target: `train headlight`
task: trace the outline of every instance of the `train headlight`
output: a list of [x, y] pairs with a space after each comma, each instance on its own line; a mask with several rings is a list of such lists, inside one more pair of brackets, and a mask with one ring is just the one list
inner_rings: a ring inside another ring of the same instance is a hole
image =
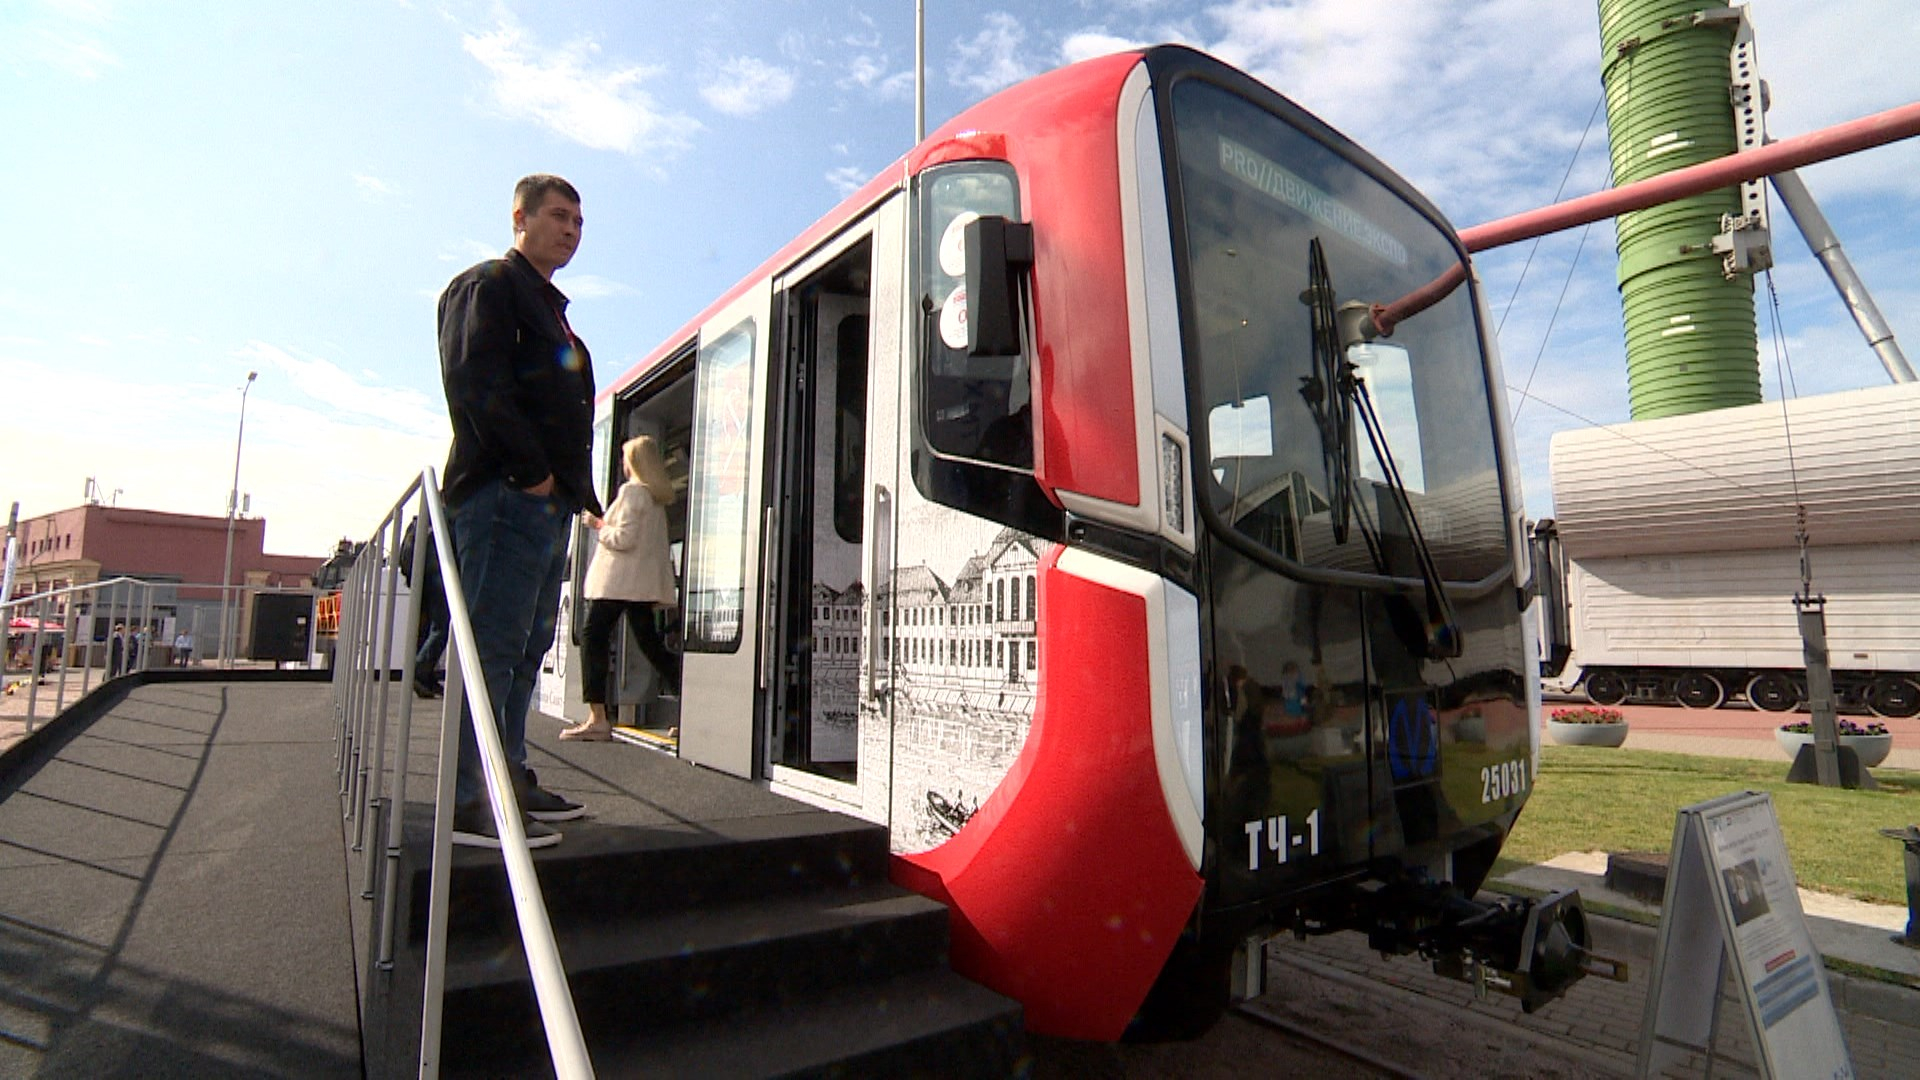
[[1183, 534], [1186, 530], [1186, 516], [1184, 479], [1185, 475], [1184, 450], [1181, 444], [1169, 435], [1163, 434], [1161, 438], [1161, 483], [1163, 520], [1171, 531]]

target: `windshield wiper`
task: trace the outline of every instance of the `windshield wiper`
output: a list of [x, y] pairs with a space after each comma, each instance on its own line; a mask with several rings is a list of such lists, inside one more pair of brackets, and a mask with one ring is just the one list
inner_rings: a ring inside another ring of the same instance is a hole
[[[1431, 658], [1459, 657], [1462, 648], [1460, 628], [1436, 564], [1365, 383], [1345, 354], [1347, 345], [1338, 324], [1335, 292], [1321, 242], [1316, 236], [1309, 244], [1308, 289], [1300, 298], [1311, 310], [1313, 374], [1302, 380], [1302, 392], [1319, 428], [1331, 495], [1334, 540], [1345, 544], [1355, 491], [1360, 487], [1354, 468], [1353, 413], [1358, 412], [1398, 513], [1405, 522], [1424, 591], [1427, 611], [1424, 627], [1409, 636], [1423, 643], [1425, 655]], [[1378, 573], [1392, 575], [1383, 541], [1370, 526], [1364, 507], [1360, 516], [1362, 534]], [[1409, 620], [1419, 618], [1408, 609]]]
[[1334, 291], [1320, 240], [1316, 236], [1309, 244], [1308, 289], [1300, 295], [1301, 302], [1309, 307], [1312, 374], [1301, 379], [1301, 392], [1319, 430], [1328, 488], [1333, 539], [1337, 544], [1347, 543], [1354, 485], [1352, 416], [1350, 406], [1353, 380], [1352, 367], [1345, 362], [1336, 320]]
[[1354, 378], [1355, 400], [1372, 449], [1385, 477], [1397, 511], [1407, 525], [1424, 588], [1427, 611], [1424, 633], [1427, 655], [1432, 658], [1451, 658], [1461, 656], [1462, 642], [1458, 620], [1443, 586], [1441, 576], [1414, 509], [1364, 379]]

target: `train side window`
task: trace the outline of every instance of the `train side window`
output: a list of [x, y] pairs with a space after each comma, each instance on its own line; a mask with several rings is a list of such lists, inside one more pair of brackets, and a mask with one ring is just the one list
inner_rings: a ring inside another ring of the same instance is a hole
[[750, 525], [746, 500], [753, 424], [755, 326], [749, 320], [702, 347], [698, 360], [692, 460], [690, 464], [689, 509], [690, 546], [684, 589], [684, 645], [688, 652], [733, 652], [740, 644], [746, 585], [746, 560]]

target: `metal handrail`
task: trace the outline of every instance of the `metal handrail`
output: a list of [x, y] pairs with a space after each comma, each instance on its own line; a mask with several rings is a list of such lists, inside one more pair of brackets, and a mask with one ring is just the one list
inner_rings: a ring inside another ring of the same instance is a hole
[[[42, 649], [45, 643], [49, 603], [61, 599], [112, 588], [112, 601], [107, 607], [109, 624], [134, 621], [132, 589], [145, 589], [138, 625], [150, 626], [153, 603], [152, 590], [156, 588], [177, 588], [176, 583], [144, 581], [133, 577], [121, 576], [116, 578], [63, 587], [0, 602], [0, 625], [8, 625], [16, 611], [31, 608], [35, 624], [28, 652], [28, 705], [25, 720], [25, 732], [30, 735], [37, 729], [40, 687], [47, 673], [41, 670]], [[68, 614], [64, 614], [61, 635], [69, 639], [60, 652], [54, 716], [65, 710], [70, 666], [67, 661], [67, 651], [74, 644], [69, 603]], [[81, 664], [81, 684], [78, 697], [85, 697], [92, 687], [91, 651], [94, 645], [89, 632], [87, 640], [78, 643], [87, 650], [86, 661]], [[151, 662], [151, 644], [140, 651], [137, 670], [147, 670]], [[89, 601], [88, 619], [95, 617], [100, 606], [97, 601]], [[135, 668], [130, 666], [108, 678], [132, 674]], [[127, 586], [124, 616], [121, 602], [122, 586]]]
[[[411, 687], [416, 673], [414, 649], [423, 602], [422, 589], [410, 588], [405, 622], [395, 626], [399, 578], [398, 551], [408, 503], [416, 503], [415, 517], [429, 522], [449, 612], [448, 681], [442, 716], [431, 862], [419, 1076], [438, 1076], [452, 844], [452, 820], [462, 704], [471, 696], [469, 708], [521, 936], [556, 1074], [564, 1080], [594, 1075], [528, 846], [522, 817], [479, 662], [470, 615], [453, 550], [451, 526], [431, 467], [407, 486], [359, 553], [343, 587], [334, 684], [335, 707], [339, 715], [341, 792], [355, 837], [354, 851], [366, 851], [363, 899], [371, 900], [377, 850], [364, 842], [370, 825], [384, 814], [386, 871], [381, 898], [379, 969], [391, 971], [413, 694], [401, 692], [393, 763], [385, 762], [389, 684]], [[410, 581], [423, 581], [426, 547], [416, 535]], [[397, 681], [391, 677], [395, 630], [405, 644]], [[383, 781], [392, 787], [390, 797], [378, 794]]]

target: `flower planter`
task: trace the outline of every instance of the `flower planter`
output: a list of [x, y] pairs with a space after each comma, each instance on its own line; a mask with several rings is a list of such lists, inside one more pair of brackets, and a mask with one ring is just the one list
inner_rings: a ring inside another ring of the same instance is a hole
[[1556, 744], [1585, 746], [1620, 747], [1627, 738], [1629, 726], [1626, 722], [1608, 723], [1573, 723], [1557, 721], [1550, 718], [1547, 722], [1548, 735]]
[[[1893, 735], [1884, 734], [1838, 735], [1838, 745], [1853, 748], [1862, 767], [1870, 768], [1880, 765], [1891, 752]], [[1789, 758], [1796, 758], [1800, 747], [1811, 744], [1815, 738], [1812, 733], [1793, 732], [1777, 729], [1774, 733], [1777, 743]]]

